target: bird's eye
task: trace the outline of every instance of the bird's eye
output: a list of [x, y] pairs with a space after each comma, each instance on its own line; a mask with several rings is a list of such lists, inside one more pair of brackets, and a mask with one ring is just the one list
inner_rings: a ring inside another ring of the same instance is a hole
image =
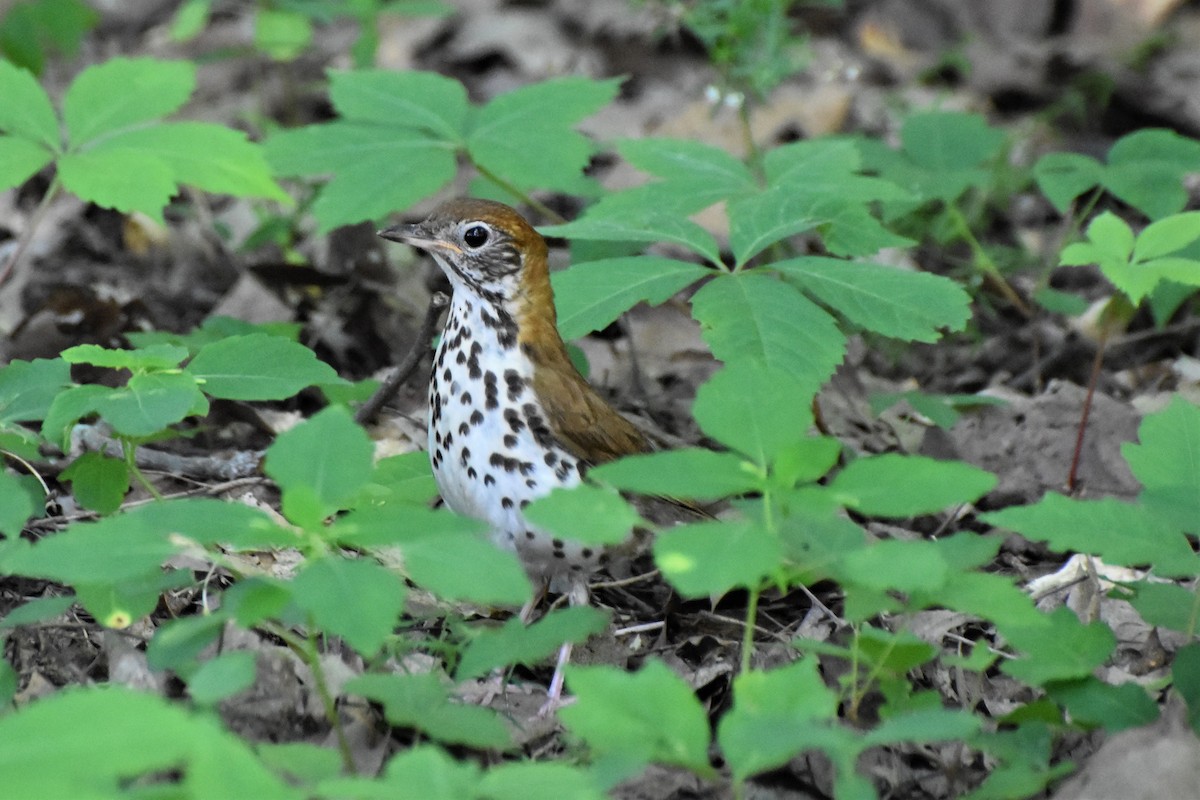
[[466, 245], [473, 249], [481, 247], [488, 241], [489, 235], [487, 228], [481, 225], [476, 225], [467, 229], [463, 235], [463, 240]]

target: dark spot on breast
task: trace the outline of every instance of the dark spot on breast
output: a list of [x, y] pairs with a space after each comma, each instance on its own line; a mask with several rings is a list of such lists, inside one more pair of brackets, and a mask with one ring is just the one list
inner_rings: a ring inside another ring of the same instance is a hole
[[468, 467], [467, 474], [468, 478], [474, 480], [477, 476], [477, 471], [472, 467]]
[[557, 460], [557, 455], [553, 452], [547, 452], [544, 458], [545, 464], [549, 467], [553, 467]]
[[439, 369], [444, 367], [445, 357], [446, 352], [443, 348], [443, 350], [439, 350], [436, 365]]
[[519, 505], [522, 510], [526, 508], [529, 504], [531, 500], [525, 499], [524, 499], [520, 501]]
[[492, 474], [488, 473], [484, 475], [483, 482], [485, 486], [489, 486], [494, 485], [496, 481]]
[[565, 559], [565, 554], [562, 550], [557, 550], [553, 552], [553, 557], [557, 559]]
[[472, 403], [472, 398], [470, 392], [464, 391], [460, 397], [460, 401], [462, 405], [468, 405]]
[[591, 558], [593, 554], [592, 548], [586, 548], [586, 547], [581, 550], [581, 556], [586, 559], [587, 558]]
[[505, 447], [510, 448], [515, 448], [517, 445], [517, 439], [516, 435], [512, 434], [506, 434], [503, 440]]
[[470, 451], [468, 447], [463, 447], [461, 451], [460, 456], [464, 464], [470, 457]]
[[522, 461], [519, 468], [522, 475], [528, 476], [533, 472], [534, 466], [532, 462]]
[[447, 368], [443, 373], [443, 379], [447, 381], [452, 381], [452, 375], [451, 371]]
[[528, 479], [525, 481], [527, 488], [532, 489], [536, 489], [537, 485], [536, 481], [532, 479]]
[[512, 408], [506, 408], [503, 413], [504, 419], [515, 434], [525, 427], [525, 423], [521, 418], [519, 412]]
[[552, 547], [557, 550], [562, 550], [564, 547], [564, 541], [558, 538], [554, 538], [552, 541]]
[[465, 352], [459, 350], [456, 356], [455, 360], [457, 364], [462, 365], [466, 363], [467, 359]]
[[503, 509], [512, 509], [514, 504], [511, 498], [507, 497], [501, 497], [501, 505]]
[[469, 424], [465, 422], [460, 424], [458, 431], [459, 435], [466, 436], [469, 432], [470, 428]]
[[483, 415], [478, 409], [472, 412], [470, 419], [470, 423], [473, 425], [478, 425], [482, 423], [484, 419]]
[[537, 534], [530, 530], [526, 530], [525, 535], [528, 540], [533, 540]]

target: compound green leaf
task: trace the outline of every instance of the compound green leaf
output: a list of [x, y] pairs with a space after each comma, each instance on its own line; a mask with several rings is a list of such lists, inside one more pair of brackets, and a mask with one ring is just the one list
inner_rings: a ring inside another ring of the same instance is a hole
[[661, 531], [655, 538], [653, 549], [656, 563], [669, 582], [687, 599], [721, 595], [735, 588], [757, 587], [764, 578], [778, 569], [782, 559], [782, 546], [778, 537], [760, 526], [747, 520], [701, 522], [677, 526]]
[[355, 423], [343, 407], [329, 407], [294, 428], [280, 435], [267, 451], [264, 461], [264, 471], [278, 483], [283, 492], [284, 512], [290, 514], [289, 495], [295, 491], [315, 504], [296, 521], [308, 526], [316, 526], [322, 518], [343, 508], [369, 481], [372, 471], [373, 445], [361, 427]]
[[754, 467], [735, 454], [696, 448], [679, 449], [625, 457], [618, 461], [592, 468], [588, 473], [589, 479], [610, 485], [618, 489], [642, 494], [682, 499], [715, 499], [747, 492], [762, 487], [763, 480]]
[[409, 127], [423, 130], [449, 143], [462, 139], [469, 108], [466, 90], [461, 82], [433, 72], [378, 70], [339, 71], [330, 72], [330, 97], [335, 109], [342, 117], [362, 122], [370, 122], [389, 127]]
[[944, 330], [961, 331], [970, 317], [970, 297], [958, 284], [942, 276], [919, 272], [911, 272], [879, 264], [811, 256], [771, 264], [770, 269], [776, 270], [859, 327], [887, 336], [908, 341], [936, 342]]
[[61, 359], [37, 359], [30, 361], [14, 359], [0, 369], [0, 428], [9, 423], [44, 419], [57, 395], [71, 384], [69, 364]]
[[[18, 187], [52, 161], [53, 155], [41, 145], [21, 137], [0, 135], [0, 191]], [[6, 63], [0, 60], [0, 64]]]
[[1022, 653], [1021, 657], [1001, 662], [1001, 671], [1037, 687], [1049, 682], [1082, 678], [1089, 675], [1110, 656], [1116, 644], [1116, 637], [1106, 623], [1098, 621], [1087, 625], [1082, 624], [1071, 610], [1064, 606], [1047, 615], [1045, 623], [1031, 628], [1009, 627], [1004, 634], [1011, 645]]
[[591, 636], [604, 630], [608, 622], [608, 615], [597, 609], [585, 606], [578, 606], [551, 611], [532, 625], [527, 625], [515, 616], [499, 627], [479, 630], [466, 646], [455, 673], [456, 680], [463, 680], [481, 676], [493, 669], [507, 665], [520, 664], [531, 666], [551, 656], [566, 642], [581, 643]]
[[60, 478], [72, 482], [72, 493], [81, 505], [103, 514], [111, 513], [119, 508], [129, 487], [129, 471], [123, 460], [106, 456], [98, 452], [88, 452], [83, 454], [61, 473]]
[[42, 146], [38, 148], [41, 152], [56, 151], [61, 145], [58, 120], [48, 96], [31, 73], [14, 65], [7, 60], [0, 60], [0, 96], [6, 99], [0, 106], [0, 130]]
[[120, 434], [132, 437], [148, 436], [161, 432], [190, 415], [207, 413], [207, 401], [197, 388], [195, 380], [187, 374], [162, 372], [133, 375], [124, 387], [115, 388], [95, 398], [95, 410]]
[[640, 519], [637, 513], [616, 491], [586, 484], [570, 488], [555, 488], [547, 495], [532, 501], [525, 510], [525, 518], [534, 525], [560, 538], [591, 545], [616, 545], [628, 539]]
[[104, 63], [90, 67], [81, 72], [68, 89], [63, 99], [63, 115], [72, 148], [77, 148], [100, 137], [140, 123], [148, 122], [175, 112], [187, 101], [195, 86], [195, 65], [186, 61], [165, 61], [148, 58], [114, 58]]
[[81, 198], [97, 205], [126, 213], [141, 212], [164, 225], [162, 211], [177, 189], [172, 169], [160, 159], [132, 149], [106, 149], [68, 153], [58, 160], [58, 175], [64, 187]]
[[284, 338], [262, 333], [228, 337], [202, 347], [185, 370], [196, 379], [206, 394], [220, 398], [253, 401], [284, 399], [310, 385], [336, 382], [341, 380], [330, 366], [320, 361], [310, 348]]
[[368, 658], [376, 654], [393, 631], [404, 603], [405, 589], [399, 578], [377, 563], [366, 559], [350, 560], [330, 555], [309, 563], [293, 579], [293, 602], [312, 615], [315, 623], [324, 631], [341, 637], [362, 656]]
[[558, 327], [564, 339], [571, 340], [605, 327], [639, 302], [658, 304], [664, 302], [685, 287], [710, 274], [709, 270], [690, 263], [654, 256], [634, 256], [581, 263], [552, 275], [558, 314]]
[[997, 479], [990, 473], [963, 462], [943, 461], [917, 456], [907, 456], [894, 453], [856, 459], [835, 477], [829, 487], [841, 503], [865, 515], [901, 518], [939, 511], [953, 505], [973, 502], [994, 487]]
[[511, 746], [511, 737], [506, 726], [495, 712], [487, 708], [455, 702], [450, 699], [447, 684], [443, 677], [432, 673], [417, 674], [367, 674], [348, 682], [344, 689], [384, 704], [384, 715], [392, 725], [418, 728], [436, 740], [488, 749], [505, 749]]
[[782, 451], [804, 438], [813, 421], [811, 403], [816, 387], [802, 383], [789, 373], [754, 361], [740, 361], [725, 366], [698, 389], [693, 411], [695, 418], [705, 432], [721, 443], [742, 453], [763, 469]]

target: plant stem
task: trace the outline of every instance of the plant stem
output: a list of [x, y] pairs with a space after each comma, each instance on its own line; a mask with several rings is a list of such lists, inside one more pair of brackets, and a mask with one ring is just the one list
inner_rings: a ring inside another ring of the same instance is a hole
[[739, 674], [746, 674], [751, 668], [751, 660], [760, 591], [755, 585], [748, 590], [748, 595], [746, 617], [746, 622], [744, 626], [739, 670]]
[[125, 463], [129, 472], [155, 500], [163, 500], [162, 495], [148, 480], [136, 464], [136, 444], [129, 440], [119, 436]]
[[17, 265], [21, 260], [31, 241], [36, 230], [40, 225], [61, 188], [61, 184], [56, 177], [47, 190], [28, 222], [18, 241], [16, 248], [6, 264], [0, 272], [0, 287], [14, 274]]
[[970, 229], [966, 219], [960, 210], [952, 204], [946, 204], [947, 211], [959, 234], [968, 245], [972, 253], [975, 266], [982, 271], [985, 279], [1011, 304], [1027, 319], [1033, 316], [1032, 311], [1021, 297], [1002, 275], [999, 269]]
[[472, 164], [482, 176], [495, 184], [500, 188], [518, 198], [524, 203], [535, 209], [542, 215], [556, 224], [562, 224], [568, 221], [552, 209], [518, 188], [510, 182], [478, 163], [472, 161]]
[[1094, 394], [1097, 386], [1108, 336], [1108, 330], [1106, 326], [1102, 326], [1082, 409], [1070, 466], [1066, 482], [1067, 493], [1072, 494], [1076, 491], [1083, 444], [1093, 402]]

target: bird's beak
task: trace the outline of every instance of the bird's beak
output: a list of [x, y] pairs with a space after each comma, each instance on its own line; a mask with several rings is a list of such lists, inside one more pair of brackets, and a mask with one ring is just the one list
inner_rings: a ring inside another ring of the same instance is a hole
[[420, 223], [412, 225], [396, 225], [378, 231], [377, 235], [388, 240], [405, 244], [428, 251], [442, 251], [461, 252], [460, 248], [444, 240], [431, 235]]

